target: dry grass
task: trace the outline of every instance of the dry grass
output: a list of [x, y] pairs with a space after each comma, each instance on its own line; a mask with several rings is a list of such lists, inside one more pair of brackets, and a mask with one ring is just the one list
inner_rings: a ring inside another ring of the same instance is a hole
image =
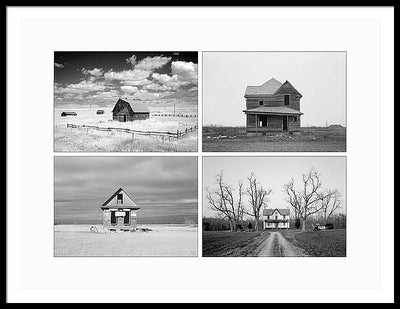
[[[139, 226], [139, 228], [148, 228], [152, 231], [97, 233], [90, 231], [91, 226], [85, 225], [56, 225], [54, 232], [54, 255], [57, 256], [197, 256], [197, 227], [182, 225], [149, 225]], [[101, 231], [101, 226], [97, 228]]]
[[[203, 151], [210, 152], [232, 152], [283, 152], [287, 151], [294, 152], [342, 152], [346, 151], [346, 128], [329, 128], [318, 127], [302, 128], [300, 134], [289, 134], [273, 133], [263, 136], [258, 136], [246, 135], [246, 127], [222, 127], [208, 126], [203, 128], [203, 146], [202, 144]], [[227, 138], [213, 138], [219, 136], [227, 136]]]

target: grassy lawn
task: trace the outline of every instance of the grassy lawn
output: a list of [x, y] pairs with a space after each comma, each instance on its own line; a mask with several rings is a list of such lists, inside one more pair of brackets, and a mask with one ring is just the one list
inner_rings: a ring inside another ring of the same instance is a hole
[[263, 231], [259, 232], [240, 232], [218, 231], [203, 231], [203, 256], [253, 256], [257, 255], [260, 244], [266, 239], [268, 232]]
[[265, 136], [256, 136], [246, 135], [246, 127], [224, 127], [204, 126], [202, 136], [203, 143], [202, 147], [205, 152], [279, 152], [283, 151], [300, 152], [308, 151], [317, 152], [342, 152], [346, 151], [346, 128], [313, 127], [307, 128], [302, 128], [300, 134], [293, 134], [271, 133]]
[[334, 230], [314, 231], [310, 231], [302, 232], [298, 230], [293, 230], [283, 231], [282, 234], [288, 241], [295, 245], [300, 247], [306, 251], [308, 255], [312, 256], [323, 257], [346, 257], [346, 229], [332, 229]]

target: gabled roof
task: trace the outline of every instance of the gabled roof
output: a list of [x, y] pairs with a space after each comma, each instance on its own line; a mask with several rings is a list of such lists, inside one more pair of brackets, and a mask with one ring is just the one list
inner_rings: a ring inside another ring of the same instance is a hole
[[273, 107], [265, 106], [262, 106], [251, 109], [246, 110], [242, 111], [248, 114], [263, 114], [284, 115], [302, 115], [303, 113], [295, 109], [287, 107], [288, 106], [277, 106]]
[[118, 113], [124, 109], [127, 109], [130, 115], [132, 115], [135, 113], [149, 113], [149, 110], [146, 104], [134, 102], [129, 102], [128, 100], [119, 98], [117, 102], [112, 111], [114, 113]]
[[137, 203], [126, 191], [121, 188], [120, 188], [113, 194], [102, 204], [101, 208], [108, 208], [108, 207], [111, 202], [115, 197], [115, 196], [121, 192], [125, 193], [125, 194], [128, 198], [129, 199], [124, 199], [124, 203], [122, 204], [120, 208], [141, 209], [140, 208]]
[[302, 97], [301, 93], [295, 88], [293, 86], [290, 82], [286, 80], [280, 87], [280, 88], [276, 90], [276, 93], [280, 91], [282, 89], [289, 88], [293, 89], [296, 93], [298, 95], [301, 97]]
[[274, 78], [272, 78], [260, 86], [247, 86], [245, 94], [245, 98], [246, 96], [259, 95], [273, 95], [282, 85], [283, 84]]
[[263, 209], [263, 216], [266, 216], [271, 215], [276, 211], [278, 211], [280, 215], [290, 215], [290, 210], [288, 209], [279, 209], [275, 208], [277, 209]]

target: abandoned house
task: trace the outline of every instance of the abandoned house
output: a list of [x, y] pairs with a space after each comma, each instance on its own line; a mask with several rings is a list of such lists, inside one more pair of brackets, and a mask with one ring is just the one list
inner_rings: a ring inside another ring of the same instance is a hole
[[137, 226], [137, 212], [140, 208], [135, 200], [125, 191], [121, 188], [120, 188], [112, 195], [102, 204], [101, 208], [103, 216], [103, 227], [109, 230], [116, 230], [129, 231], [136, 230]]
[[150, 113], [148, 108], [145, 104], [134, 102], [129, 102], [125, 99], [119, 98], [114, 107], [112, 111], [113, 115], [113, 120], [117, 120], [123, 122], [148, 119], [150, 117]]
[[244, 96], [246, 100], [246, 110], [242, 111], [246, 114], [246, 125], [247, 133], [260, 133], [264, 134], [268, 132], [298, 132], [300, 129], [300, 117], [303, 113], [300, 112], [300, 100], [303, 96], [290, 84], [289, 80], [282, 83], [273, 78], [259, 86], [247, 86]]
[[281, 229], [285, 228], [288, 229], [289, 227], [289, 222], [290, 210], [288, 209], [270, 209], [264, 208], [262, 214], [263, 228], [266, 229]]

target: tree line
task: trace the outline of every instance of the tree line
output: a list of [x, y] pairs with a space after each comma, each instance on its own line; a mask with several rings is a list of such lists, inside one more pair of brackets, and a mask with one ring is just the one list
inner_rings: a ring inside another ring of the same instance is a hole
[[[262, 210], [268, 205], [269, 197], [272, 193], [272, 189], [264, 187], [258, 180], [253, 172], [247, 178], [246, 185], [241, 181], [237, 181], [236, 188], [224, 182], [222, 170], [216, 177], [216, 185], [213, 189], [206, 188], [206, 196], [209, 206], [217, 215], [217, 220], [208, 220], [207, 227], [203, 224], [203, 228], [208, 228], [215, 230], [221, 230], [228, 229], [231, 231], [237, 231], [238, 229], [249, 228], [250, 224], [256, 231], [260, 229], [260, 219], [262, 216]], [[285, 194], [285, 200], [291, 210], [291, 226], [305, 230], [312, 221], [312, 224], [321, 223], [325, 224], [334, 220], [338, 224], [334, 225], [339, 228], [345, 228], [345, 223], [346, 215], [336, 213], [342, 207], [342, 198], [340, 192], [336, 189], [323, 189], [320, 175], [313, 167], [306, 173], [302, 174], [301, 180], [300, 184], [296, 184], [294, 179], [290, 178], [288, 182], [282, 186]], [[245, 220], [245, 215], [251, 216], [252, 220]], [[237, 191], [236, 196], [233, 191]]]

